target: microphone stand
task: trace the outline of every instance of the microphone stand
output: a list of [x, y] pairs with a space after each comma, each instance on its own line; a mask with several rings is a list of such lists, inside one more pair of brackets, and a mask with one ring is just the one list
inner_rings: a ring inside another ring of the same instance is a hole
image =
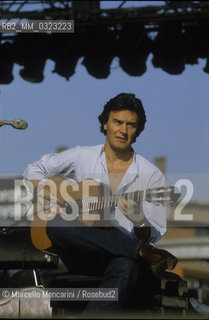
[[[17, 225], [23, 221], [25, 220], [23, 219], [23, 220], [16, 222], [13, 223], [9, 226], [7, 227], [3, 226], [5, 227], [0, 227], [0, 234], [9, 234], [11, 233], [16, 229]], [[17, 122], [17, 125], [20, 120], [9, 121], [7, 120], [0, 119], [0, 127], [1, 127], [5, 125], [10, 125], [15, 128], [16, 128], [15, 125]], [[28, 211], [30, 209], [29, 207]], [[26, 211], [26, 213], [25, 216], [27, 213]], [[22, 217], [24, 218], [24, 216]]]
[[12, 122], [10, 121], [0, 119], [0, 127], [4, 126], [5, 125], [12, 125]]
[[18, 119], [12, 120], [14, 121], [4, 120], [0, 119], [0, 127], [1, 127], [5, 125], [11, 125], [13, 128], [23, 130], [27, 128], [28, 126], [28, 125], [27, 121]]

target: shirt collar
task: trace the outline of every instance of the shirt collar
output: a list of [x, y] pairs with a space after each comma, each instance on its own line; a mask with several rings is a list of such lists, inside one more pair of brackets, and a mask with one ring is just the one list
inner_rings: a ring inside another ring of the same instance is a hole
[[[137, 165], [136, 154], [133, 148], [132, 147], [133, 153], [133, 160], [127, 171], [124, 176], [118, 188], [116, 193], [121, 193], [119, 192], [127, 188], [138, 176], [138, 169]], [[107, 166], [106, 159], [104, 149], [104, 144], [101, 149], [100, 156], [101, 163], [108, 177], [108, 181], [109, 179]]]
[[103, 145], [100, 152], [100, 157], [101, 163], [104, 169], [108, 176], [108, 172], [107, 167], [105, 154], [104, 149], [104, 145]]

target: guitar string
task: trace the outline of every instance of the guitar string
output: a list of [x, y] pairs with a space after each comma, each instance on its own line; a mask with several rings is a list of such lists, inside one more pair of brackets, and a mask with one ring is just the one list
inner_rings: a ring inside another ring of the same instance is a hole
[[[79, 210], [85, 211], [84, 208], [88, 208], [87, 209], [88, 212], [101, 210], [102, 209], [110, 207], [116, 207], [118, 200], [118, 199], [121, 195], [112, 195], [108, 196], [94, 197], [98, 200], [96, 201], [91, 199], [77, 199], [75, 202], [78, 204]], [[145, 191], [136, 191], [134, 192], [126, 193], [125, 196], [127, 199], [131, 199], [137, 201], [139, 201], [139, 196]], [[171, 199], [170, 195], [166, 199], [165, 194], [166, 192], [163, 193], [164, 197], [164, 201], [166, 200], [168, 203]], [[159, 199], [158, 201], [160, 204], [163, 200], [163, 197], [158, 195]], [[160, 188], [152, 189], [156, 191], [161, 189], [162, 190], [161, 186]], [[150, 190], [149, 188], [146, 195], [149, 194]], [[154, 202], [157, 202], [156, 198]], [[91, 209], [90, 206], [94, 206]], [[70, 205], [70, 203], [67, 204]]]
[[[104, 209], [110, 207], [116, 207], [118, 200], [118, 198], [122, 195], [112, 195], [114, 196], [109, 196], [95, 197], [99, 200], [97, 201], [92, 201], [92, 199], [86, 199], [88, 200], [82, 199], [77, 199], [75, 202], [78, 204], [79, 210], [86, 211], [82, 209], [84, 208], [87, 209], [88, 213], [90, 211], [94, 211]], [[134, 200], [135, 197], [136, 199], [136, 195], [137, 193], [137, 198], [139, 198], [140, 191], [135, 191], [125, 195], [128, 195], [128, 199], [130, 199]], [[91, 206], [91, 205], [94, 206], [94, 205], [96, 206], [92, 208], [94, 209], [88, 207], [88, 205]], [[98, 207], [101, 206], [101, 208]], [[131, 195], [133, 196], [130, 196]]]
[[[118, 198], [122, 195], [108, 195], [110, 196], [106, 196], [94, 197], [98, 200], [95, 201], [94, 198], [92, 201], [92, 198], [88, 199], [79, 199], [75, 200], [79, 208], [79, 211], [85, 211], [84, 208], [87, 208], [87, 212], [99, 210], [109, 207], [116, 207], [118, 200]], [[139, 201], [139, 196], [145, 191], [134, 191], [136, 192], [131, 192], [127, 193], [124, 195], [126, 199], [131, 199], [137, 201]], [[146, 196], [150, 193], [151, 189], [153, 194], [153, 190], [159, 193], [159, 189], [160, 190], [162, 190], [161, 186], [160, 188], [148, 189], [146, 191]], [[67, 202], [68, 207], [71, 206], [72, 202]], [[163, 193], [165, 200], [165, 190]], [[162, 195], [161, 198], [158, 193], [158, 197], [160, 197], [162, 202]], [[171, 198], [168, 197], [167, 201], [169, 201]], [[89, 207], [92, 206], [91, 208]]]

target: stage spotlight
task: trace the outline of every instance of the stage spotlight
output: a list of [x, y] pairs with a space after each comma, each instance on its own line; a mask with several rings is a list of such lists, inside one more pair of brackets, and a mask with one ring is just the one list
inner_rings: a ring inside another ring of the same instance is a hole
[[75, 69], [78, 61], [79, 60], [79, 56], [76, 56], [76, 54], [72, 52], [70, 56], [65, 56], [58, 58], [55, 59], [55, 67], [53, 71], [51, 72], [56, 73], [61, 76], [66, 78], [66, 80], [69, 80], [71, 76], [75, 73]]
[[49, 59], [50, 59], [55, 62], [55, 67], [53, 71], [52, 72], [66, 78], [66, 80], [70, 80], [68, 79], [75, 73], [75, 69], [78, 61], [81, 56], [81, 49], [82, 39], [80, 39], [80, 33], [78, 32], [75, 34], [51, 34], [50, 37], [50, 42]]
[[197, 49], [194, 42], [194, 26], [190, 25], [185, 29], [185, 34], [187, 38], [187, 53], [185, 61], [185, 64], [189, 64], [191, 65], [198, 64], [198, 54]]
[[99, 51], [97, 52], [92, 52], [88, 54], [86, 54], [84, 60], [83, 58], [82, 65], [84, 65], [85, 66], [89, 74], [98, 79], [103, 79], [108, 77], [110, 73], [110, 66], [114, 57], [111, 53], [103, 51], [104, 52]]
[[140, 24], [135, 24], [131, 25], [124, 25], [119, 33], [117, 56], [118, 56], [120, 60], [120, 65], [123, 70], [127, 73], [132, 76], [141, 76], [146, 70], [146, 61], [151, 49], [151, 40], [147, 36], [144, 26]]
[[40, 59], [36, 58], [35, 60], [33, 57], [32, 61], [30, 61], [24, 65], [24, 68], [19, 69], [19, 73], [24, 80], [36, 83], [42, 82], [44, 78], [43, 72], [44, 70], [46, 60], [44, 59]]
[[108, 77], [110, 73], [110, 67], [113, 59], [116, 54], [115, 49], [115, 36], [114, 31], [110, 30], [105, 26], [101, 26], [96, 28], [89, 28], [86, 31], [87, 36], [85, 40], [84, 51], [84, 58], [82, 63], [86, 68], [89, 74], [93, 76], [98, 79], [102, 79]]
[[12, 82], [14, 78], [12, 73], [13, 69], [13, 65], [14, 63], [12, 57], [12, 44], [8, 42], [6, 42], [0, 45], [0, 84], [8, 84]]
[[165, 71], [170, 74], [181, 74], [185, 68], [185, 64], [187, 56], [187, 48], [188, 40], [186, 35], [182, 31], [182, 24], [175, 22], [166, 22], [160, 24], [159, 31], [154, 41], [153, 46], [153, 58], [152, 62], [155, 68], [161, 68]]
[[192, 45], [192, 47], [191, 45], [193, 56], [194, 54], [197, 58], [206, 58], [206, 64], [204, 68], [203, 69], [204, 72], [209, 73], [209, 47], [208, 36], [206, 31], [209, 30], [209, 22], [206, 20], [202, 20], [204, 21], [200, 21], [195, 25], [189, 27], [187, 33], [191, 33], [192, 42], [191, 40]]
[[48, 34], [37, 34], [39, 35], [33, 34], [32, 36], [28, 34], [20, 34], [22, 35], [17, 35], [14, 42], [15, 52], [14, 57], [15, 55], [15, 62], [24, 66], [20, 69], [19, 73], [24, 80], [36, 83], [42, 82], [44, 78], [43, 74], [48, 52], [47, 53]]
[[208, 35], [206, 31], [207, 30], [209, 30], [209, 23], [208, 21], [204, 21], [206, 22], [203, 22], [201, 27], [202, 31], [201, 36], [201, 42], [203, 43], [204, 57], [205, 59], [206, 57], [206, 64], [204, 68], [203, 69], [204, 72], [209, 73], [209, 46]]
[[203, 71], [209, 74], [209, 55], [206, 60], [206, 64], [204, 68], [203, 67]]
[[185, 29], [185, 33], [188, 39], [187, 49], [188, 51], [187, 53], [186, 64], [198, 64], [198, 58], [207, 58], [206, 65], [203, 69], [206, 73], [209, 73], [209, 47], [208, 36], [206, 30], [209, 30], [209, 23], [207, 20], [203, 20], [197, 22], [193, 24], [186, 25]]

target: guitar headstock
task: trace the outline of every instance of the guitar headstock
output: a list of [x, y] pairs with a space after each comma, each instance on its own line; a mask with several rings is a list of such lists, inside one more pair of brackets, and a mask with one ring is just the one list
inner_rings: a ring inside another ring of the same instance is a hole
[[163, 205], [172, 203], [176, 202], [179, 198], [181, 194], [179, 190], [179, 189], [174, 186], [163, 186], [165, 187], [160, 187], [151, 189], [147, 189], [145, 195], [145, 201], [151, 202], [152, 203], [156, 205]]

